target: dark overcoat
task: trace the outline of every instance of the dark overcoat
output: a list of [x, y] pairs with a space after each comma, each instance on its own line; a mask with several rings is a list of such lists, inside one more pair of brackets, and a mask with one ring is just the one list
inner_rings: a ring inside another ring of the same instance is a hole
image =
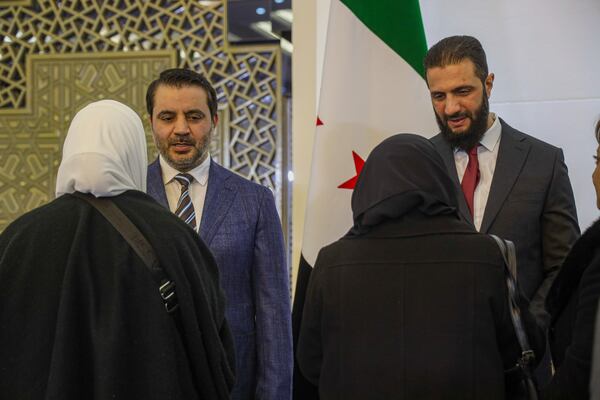
[[[503, 260], [496, 244], [490, 237], [475, 232], [473, 228], [453, 215], [425, 216], [417, 212], [385, 222], [364, 235], [343, 238], [321, 250], [309, 282], [297, 355], [301, 370], [308, 379], [319, 387], [321, 400], [342, 399], [504, 399], [506, 395], [503, 370], [513, 367], [520, 354], [509, 311]], [[543, 336], [527, 309], [527, 301], [521, 296], [519, 301], [532, 347], [540, 354], [544, 345]]]
[[7, 227], [0, 237], [0, 278], [3, 288], [0, 292], [0, 397], [10, 399], [213, 399], [228, 399], [233, 382], [233, 345], [225, 317], [224, 296], [219, 286], [217, 267], [211, 254], [192, 229], [144, 193], [137, 191], [128, 191], [112, 199], [147, 239], [154, 250], [166, 276], [175, 282], [179, 308], [174, 315], [167, 313], [152, 274], [141, 259], [108, 221], [86, 201], [68, 194], [26, 214]]

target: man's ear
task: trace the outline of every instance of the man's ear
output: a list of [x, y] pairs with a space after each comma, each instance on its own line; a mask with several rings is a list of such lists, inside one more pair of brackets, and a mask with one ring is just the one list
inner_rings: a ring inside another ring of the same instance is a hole
[[219, 120], [218, 114], [215, 114], [213, 117], [213, 127], [214, 129], [217, 125]]
[[488, 99], [491, 95], [492, 89], [495, 76], [493, 73], [490, 73], [487, 77], [485, 81], [485, 88]]

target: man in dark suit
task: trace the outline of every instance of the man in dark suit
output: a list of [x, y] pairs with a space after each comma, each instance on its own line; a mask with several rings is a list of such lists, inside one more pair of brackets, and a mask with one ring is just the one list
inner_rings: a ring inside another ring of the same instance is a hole
[[494, 234], [514, 242], [516, 246], [519, 284], [522, 291], [531, 301], [530, 309], [542, 327], [546, 328], [549, 320], [544, 304], [547, 293], [569, 249], [580, 234], [573, 195], [562, 150], [516, 130], [490, 111], [488, 100], [493, 86], [494, 74], [489, 73], [485, 53], [479, 41], [471, 36], [453, 36], [441, 40], [428, 51], [424, 61], [427, 81], [436, 117], [441, 133], [431, 139], [444, 160], [459, 191], [459, 208], [465, 219], [473, 224], [480, 232]]
[[227, 303], [226, 316], [234, 336], [236, 359], [236, 381], [232, 395], [232, 399], [253, 399], [278, 400], [291, 398], [292, 356], [291, 319], [288, 272], [281, 226], [271, 191], [267, 188], [242, 178], [220, 166], [211, 159], [208, 151], [211, 136], [218, 120], [216, 91], [203, 76], [193, 71], [184, 69], [170, 69], [162, 73], [148, 88], [146, 100], [155, 143], [161, 155], [148, 168], [148, 194], [177, 214], [198, 232], [213, 254], [219, 267], [220, 281], [226, 295]]

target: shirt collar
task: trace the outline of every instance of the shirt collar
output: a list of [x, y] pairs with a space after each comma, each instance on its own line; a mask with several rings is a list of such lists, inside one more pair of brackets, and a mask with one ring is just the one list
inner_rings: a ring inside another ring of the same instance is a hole
[[479, 143], [489, 151], [493, 152], [496, 146], [498, 145], [501, 133], [501, 125], [498, 117], [494, 113], [490, 113], [494, 121], [491, 127], [485, 132], [483, 137]]
[[[487, 151], [493, 152], [498, 144], [500, 139], [501, 131], [501, 125], [499, 119], [494, 112], [490, 114], [494, 120], [491, 126], [484, 134], [481, 140], [480, 139], [480, 143]], [[460, 153], [458, 152], [466, 153], [465, 151], [459, 148], [455, 148], [454, 151], [455, 154]]]
[[[211, 158], [209, 153], [207, 158], [199, 165], [191, 170], [186, 172], [193, 176], [196, 182], [203, 186], [207, 184], [210, 165]], [[168, 164], [164, 158], [160, 154], [159, 161], [162, 172], [163, 182], [169, 183], [173, 180], [175, 176], [181, 172], [177, 170]]]

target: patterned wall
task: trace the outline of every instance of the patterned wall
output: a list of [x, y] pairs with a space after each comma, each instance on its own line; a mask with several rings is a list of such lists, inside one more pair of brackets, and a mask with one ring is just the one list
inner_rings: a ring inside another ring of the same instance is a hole
[[226, 1], [158, 1], [130, 0], [102, 1], [97, 0], [61, 1], [0, 1], [0, 231], [19, 215], [52, 199], [62, 143], [72, 116], [87, 103], [103, 98], [112, 98], [128, 104], [142, 116], [148, 134], [150, 157], [155, 157], [145, 110], [144, 98], [146, 87], [163, 69], [176, 66], [192, 68], [207, 75], [217, 90], [219, 97], [220, 124], [211, 147], [211, 153], [219, 162], [241, 175], [273, 188], [282, 216], [286, 220], [287, 203], [282, 180], [284, 136], [282, 132], [281, 57], [278, 46], [229, 47], [226, 41]]

